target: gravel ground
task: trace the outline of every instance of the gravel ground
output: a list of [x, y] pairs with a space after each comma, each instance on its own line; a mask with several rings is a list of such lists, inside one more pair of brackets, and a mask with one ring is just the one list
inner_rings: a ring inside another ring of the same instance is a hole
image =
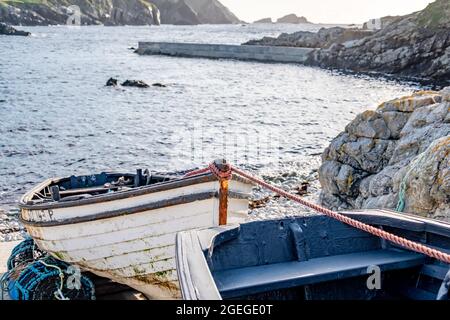
[[[0, 210], [0, 243], [5, 242], [18, 241], [22, 240], [26, 233], [24, 227], [20, 223], [18, 219], [19, 211], [18, 209], [12, 209], [8, 211]], [[3, 248], [3, 243], [2, 246]]]

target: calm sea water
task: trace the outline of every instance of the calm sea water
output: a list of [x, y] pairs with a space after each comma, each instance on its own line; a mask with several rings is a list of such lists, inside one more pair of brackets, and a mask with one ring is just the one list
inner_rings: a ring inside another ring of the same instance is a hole
[[[177, 58], [158, 56], [137, 56], [129, 47], [137, 47], [137, 41], [179, 41], [190, 42], [239, 43], [255, 38], [300, 30], [318, 30], [318, 25], [281, 25], [223, 26], [205, 25], [185, 27], [166, 26], [156, 27], [41, 27], [25, 28], [33, 33], [33, 37], [0, 37], [0, 207], [11, 207], [29, 187], [49, 177], [82, 174], [112, 170], [133, 171], [138, 167], [159, 171], [181, 170], [199, 166], [219, 157], [225, 157], [235, 163], [275, 181], [289, 183], [293, 186], [319, 166], [321, 152], [356, 114], [385, 100], [411, 93], [418, 85], [351, 75], [296, 65]], [[110, 76], [121, 80], [134, 79], [167, 84], [166, 88], [113, 88], [103, 86]]]

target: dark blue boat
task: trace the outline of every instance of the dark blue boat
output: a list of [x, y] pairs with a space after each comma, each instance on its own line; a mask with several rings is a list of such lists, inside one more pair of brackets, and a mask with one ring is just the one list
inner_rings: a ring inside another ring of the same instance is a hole
[[[450, 272], [448, 264], [415, 252], [404, 249], [387, 241], [323, 215], [250, 222], [245, 224], [182, 232], [177, 235], [177, 270], [183, 297], [189, 300], [222, 299], [277, 300], [345, 300], [349, 299], [368, 300], [440, 300], [449, 299]], [[450, 253], [450, 224], [427, 219], [411, 215], [379, 210], [372, 210], [367, 212], [342, 212], [347, 216], [446, 253]]]

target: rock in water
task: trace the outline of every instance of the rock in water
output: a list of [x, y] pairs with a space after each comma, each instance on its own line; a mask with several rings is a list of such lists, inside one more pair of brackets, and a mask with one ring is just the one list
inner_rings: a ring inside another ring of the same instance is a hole
[[118, 80], [114, 78], [110, 78], [110, 80], [109, 78], [106, 84], [106, 86], [117, 86], [118, 84]]
[[285, 23], [294, 24], [298, 24], [311, 23], [304, 17], [299, 17], [295, 14], [289, 14], [285, 16], [278, 19], [277, 22], [278, 23]]
[[163, 87], [163, 88], [167, 87], [167, 86], [161, 83], [153, 83], [152, 86], [157, 87]]
[[272, 18], [264, 18], [253, 22], [253, 23], [258, 24], [269, 24], [273, 23]]
[[366, 111], [356, 117], [331, 143], [322, 156], [322, 164], [319, 170], [319, 178], [322, 186], [321, 201], [324, 205], [335, 210], [346, 209], [377, 208], [402, 209], [402, 211], [442, 220], [450, 221], [450, 86], [439, 92], [431, 91], [421, 91], [409, 96], [383, 103], [374, 111]]
[[23, 36], [30, 36], [31, 34], [31, 33], [24, 31], [17, 30], [14, 28], [3, 23], [0, 23], [0, 35], [4, 35]]
[[141, 80], [127, 80], [121, 84], [123, 85], [121, 86], [136, 87], [142, 88], [146, 88], [151, 87], [148, 84]]

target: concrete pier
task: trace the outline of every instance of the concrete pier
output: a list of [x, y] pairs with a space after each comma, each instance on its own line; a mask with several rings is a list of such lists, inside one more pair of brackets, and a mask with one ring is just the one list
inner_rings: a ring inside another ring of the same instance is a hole
[[162, 55], [184, 57], [203, 58], [224, 59], [248, 60], [266, 62], [293, 63], [305, 63], [309, 53], [315, 49], [308, 48], [287, 47], [265, 46], [241, 45], [206, 44], [192, 43], [148, 42], [139, 42], [137, 53], [143, 55]]

